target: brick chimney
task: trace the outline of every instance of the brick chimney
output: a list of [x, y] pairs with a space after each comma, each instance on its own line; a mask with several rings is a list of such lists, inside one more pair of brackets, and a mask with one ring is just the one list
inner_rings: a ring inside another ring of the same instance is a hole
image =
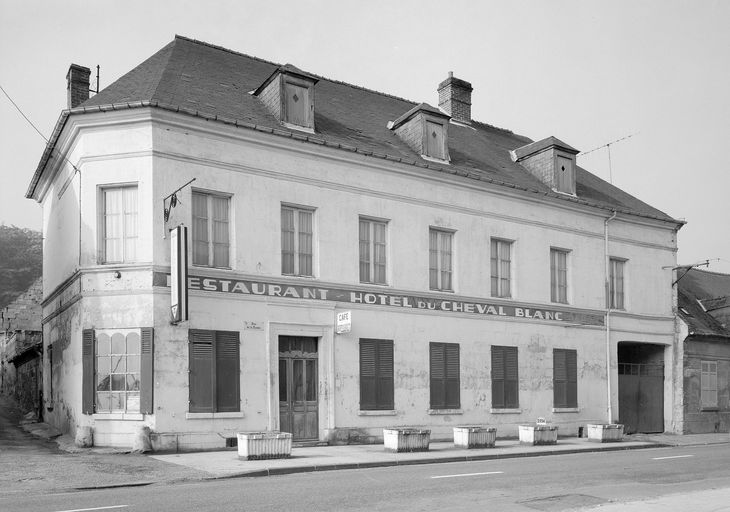
[[438, 107], [451, 116], [454, 121], [471, 124], [471, 93], [473, 89], [470, 83], [460, 79], [453, 77], [453, 72], [449, 72], [448, 78], [439, 84], [438, 88], [439, 102]]
[[89, 99], [90, 81], [90, 69], [76, 64], [71, 64], [67, 76], [67, 104], [69, 109], [76, 107]]

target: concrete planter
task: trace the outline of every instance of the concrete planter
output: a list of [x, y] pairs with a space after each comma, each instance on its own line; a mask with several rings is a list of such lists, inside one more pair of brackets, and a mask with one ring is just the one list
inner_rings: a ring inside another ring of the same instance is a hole
[[415, 452], [428, 451], [430, 442], [430, 430], [403, 428], [395, 429], [383, 429], [384, 446], [387, 451], [398, 452]]
[[492, 427], [468, 426], [459, 426], [453, 428], [454, 440], [454, 445], [458, 447], [470, 449], [473, 448], [491, 448], [495, 446], [496, 438], [496, 428]]
[[288, 458], [291, 456], [292, 443], [292, 434], [283, 432], [272, 431], [270, 432], [241, 432], [237, 433], [238, 450], [238, 458], [242, 460], [260, 460], [265, 459]]
[[519, 440], [521, 444], [538, 445], [552, 445], [557, 444], [557, 439], [558, 427], [551, 425], [519, 425]]
[[624, 425], [620, 424], [588, 424], [587, 427], [589, 441], [605, 443], [606, 442], [621, 442], [624, 434]]

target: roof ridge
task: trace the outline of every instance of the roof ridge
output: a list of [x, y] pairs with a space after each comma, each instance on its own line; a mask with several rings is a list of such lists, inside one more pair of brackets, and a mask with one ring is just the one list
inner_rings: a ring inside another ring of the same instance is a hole
[[707, 274], [712, 274], [721, 276], [728, 277], [730, 278], [730, 274], [725, 273], [716, 271], [706, 270], [692, 267], [688, 272], [693, 271], [694, 271]]

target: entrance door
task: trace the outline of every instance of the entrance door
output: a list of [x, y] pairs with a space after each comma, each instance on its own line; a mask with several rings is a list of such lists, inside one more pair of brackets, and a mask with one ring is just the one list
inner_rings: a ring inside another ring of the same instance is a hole
[[619, 403], [619, 421], [624, 424], [626, 433], [652, 433], [664, 431], [663, 412], [664, 364], [657, 364], [619, 363], [618, 367]]
[[318, 361], [317, 346], [317, 338], [305, 337], [279, 336], [279, 389], [280, 411], [280, 431], [293, 433], [293, 440], [318, 440], [318, 397], [317, 392], [318, 384], [317, 365]]

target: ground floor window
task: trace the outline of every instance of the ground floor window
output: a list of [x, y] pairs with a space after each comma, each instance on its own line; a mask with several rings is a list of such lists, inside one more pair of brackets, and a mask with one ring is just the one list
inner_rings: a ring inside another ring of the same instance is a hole
[[137, 328], [135, 329], [112, 329], [84, 330], [82, 337], [82, 364], [83, 375], [82, 404], [84, 414], [103, 413], [152, 413], [152, 392], [153, 328]]
[[717, 374], [717, 361], [701, 361], [701, 407], [704, 409], [718, 408]]
[[553, 386], [554, 394], [553, 407], [558, 408], [577, 408], [577, 351], [565, 349], [553, 349]]
[[505, 346], [493, 346], [491, 348], [491, 373], [492, 395], [492, 407], [512, 409], [519, 407], [518, 390], [518, 351], [517, 347]]
[[360, 339], [360, 410], [394, 410], [393, 349], [393, 341], [377, 339]]
[[240, 412], [240, 354], [239, 331], [191, 330], [189, 332], [189, 412]]
[[460, 359], [459, 344], [451, 343], [429, 343], [430, 355], [430, 409], [460, 409]]

